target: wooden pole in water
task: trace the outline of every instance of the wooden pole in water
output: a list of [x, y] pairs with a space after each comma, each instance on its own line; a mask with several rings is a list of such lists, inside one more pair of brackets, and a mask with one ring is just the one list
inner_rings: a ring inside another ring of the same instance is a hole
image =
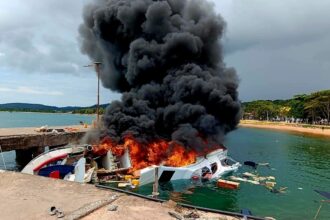
[[317, 211], [316, 216], [315, 214], [314, 220], [316, 220], [319, 214], [323, 204], [321, 201], [321, 203], [318, 210]]
[[314, 218], [314, 220], [316, 220], [318, 216], [323, 205], [323, 203], [330, 203], [330, 200], [321, 200], [320, 203], [320, 205]]

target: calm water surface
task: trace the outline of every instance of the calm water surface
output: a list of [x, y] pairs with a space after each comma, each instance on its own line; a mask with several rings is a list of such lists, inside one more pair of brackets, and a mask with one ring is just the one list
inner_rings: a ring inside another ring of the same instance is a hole
[[[191, 204], [212, 208], [233, 211], [238, 211], [244, 208], [250, 209], [254, 215], [265, 216], [272, 216], [278, 219], [283, 219], [287, 220], [296, 219], [313, 219], [319, 204], [319, 200], [324, 199], [312, 190], [317, 189], [325, 191], [330, 191], [330, 139], [314, 138], [301, 136], [287, 133], [267, 130], [245, 128], [241, 128], [229, 134], [226, 138], [225, 145], [228, 147], [230, 156], [242, 163], [248, 160], [259, 162], [266, 162], [270, 163], [271, 169], [264, 167], [259, 167], [257, 171], [261, 175], [271, 175], [276, 177], [277, 187], [288, 187], [286, 193], [282, 194], [276, 194], [272, 193], [264, 187], [247, 183], [241, 183], [240, 189], [235, 191], [215, 188], [213, 183], [199, 185], [193, 184], [189, 181], [177, 181], [167, 184], [161, 188], [161, 197], [174, 199]], [[52, 125], [69, 125], [76, 124], [80, 121], [90, 122], [92, 117], [83, 115], [55, 114], [13, 113], [0, 113], [0, 127], [12, 127]], [[16, 169], [15, 158], [15, 152], [4, 153], [7, 168]], [[320, 214], [319, 219], [330, 219], [330, 204], [325, 204], [322, 209]], [[147, 195], [151, 194], [152, 189], [150, 185], [135, 190], [138, 192]], [[248, 171], [253, 172], [250, 168], [242, 167], [235, 175]], [[0, 159], [0, 168], [3, 168], [1, 157]]]
[[0, 128], [4, 128], [27, 127], [40, 127], [45, 125], [52, 126], [78, 125], [80, 121], [91, 124], [92, 120], [96, 117], [90, 115], [68, 114], [41, 113], [36, 113], [14, 112], [0, 112]]

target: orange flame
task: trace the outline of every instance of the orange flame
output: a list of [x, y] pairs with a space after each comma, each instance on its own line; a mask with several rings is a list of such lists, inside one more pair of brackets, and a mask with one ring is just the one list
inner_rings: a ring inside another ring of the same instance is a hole
[[122, 156], [127, 148], [129, 150], [130, 158], [132, 165], [131, 172], [153, 165], [163, 165], [167, 166], [176, 167], [186, 166], [195, 163], [198, 156], [205, 155], [212, 151], [220, 148], [225, 149], [225, 147], [216, 144], [210, 147], [206, 140], [204, 140], [206, 148], [205, 148], [197, 153], [197, 152], [191, 149], [185, 147], [176, 142], [171, 141], [171, 142], [164, 140], [160, 139], [152, 141], [146, 144], [142, 144], [132, 136], [130, 134], [124, 138], [124, 143], [120, 145], [113, 140], [109, 137], [106, 137], [101, 140], [100, 144], [93, 146], [93, 153], [96, 155], [104, 155], [110, 150], [116, 156]]
[[106, 137], [97, 145], [93, 145], [93, 153], [96, 155], [102, 155], [106, 154], [110, 150], [116, 156], [122, 156], [127, 148], [129, 152], [132, 165], [131, 172], [153, 165], [162, 165], [175, 167], [186, 166], [194, 163], [198, 155], [194, 150], [185, 148], [185, 147], [179, 144], [174, 142], [170, 142], [163, 140], [156, 140], [146, 144], [141, 144], [135, 139], [131, 136], [126, 136], [124, 139], [124, 144], [120, 145], [115, 143], [110, 137]]
[[165, 162], [164, 164], [167, 166], [177, 167], [190, 165], [191, 164], [195, 163], [197, 155], [198, 154], [194, 151], [190, 150], [190, 151], [185, 149], [184, 147], [178, 144], [174, 143], [174, 147], [172, 148], [172, 152]]

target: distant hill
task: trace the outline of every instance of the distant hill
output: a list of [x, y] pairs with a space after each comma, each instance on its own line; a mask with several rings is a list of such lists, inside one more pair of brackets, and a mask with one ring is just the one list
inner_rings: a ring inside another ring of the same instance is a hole
[[[38, 112], [71, 112], [80, 110], [85, 109], [92, 109], [96, 108], [96, 105], [85, 107], [74, 106], [60, 107], [44, 105], [40, 104], [20, 103], [7, 103], [5, 104], [0, 104], [0, 111], [11, 111]], [[106, 108], [107, 104], [103, 104], [99, 106], [102, 108]]]

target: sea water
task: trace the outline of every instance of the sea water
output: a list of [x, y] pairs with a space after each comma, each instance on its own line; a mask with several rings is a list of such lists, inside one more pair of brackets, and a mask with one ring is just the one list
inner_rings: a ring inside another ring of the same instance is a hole
[[[194, 205], [211, 208], [229, 211], [238, 212], [242, 209], [250, 209], [254, 215], [261, 216], [271, 216], [277, 219], [292, 220], [314, 219], [313, 218], [320, 204], [319, 201], [324, 199], [313, 190], [317, 189], [323, 191], [330, 191], [330, 139], [315, 138], [281, 132], [267, 130], [246, 128], [240, 128], [227, 135], [225, 143], [229, 151], [229, 155], [243, 164], [244, 161], [254, 161], [260, 163], [269, 163], [270, 167], [261, 166], [257, 168], [256, 172], [262, 176], [274, 176], [276, 179], [276, 187], [287, 187], [286, 193], [273, 193], [265, 187], [260, 185], [254, 185], [250, 183], [241, 183], [239, 190], [230, 190], [217, 188], [214, 182], [202, 183], [195, 183], [189, 180], [183, 181], [174, 181], [160, 186], [160, 197]], [[326, 220], [330, 219], [330, 204], [324, 204], [318, 219], [322, 219]], [[152, 185], [148, 185], [134, 190], [145, 195], [150, 195], [152, 191]], [[234, 175], [239, 176], [244, 172], [255, 172], [251, 167], [242, 166]]]
[[69, 114], [63, 113], [65, 114], [57, 113], [40, 113], [18, 112], [0, 112], [0, 128], [4, 128], [27, 127], [40, 127], [45, 125], [52, 126], [78, 125], [81, 121], [85, 123], [91, 124], [93, 119], [95, 119], [94, 115]]

